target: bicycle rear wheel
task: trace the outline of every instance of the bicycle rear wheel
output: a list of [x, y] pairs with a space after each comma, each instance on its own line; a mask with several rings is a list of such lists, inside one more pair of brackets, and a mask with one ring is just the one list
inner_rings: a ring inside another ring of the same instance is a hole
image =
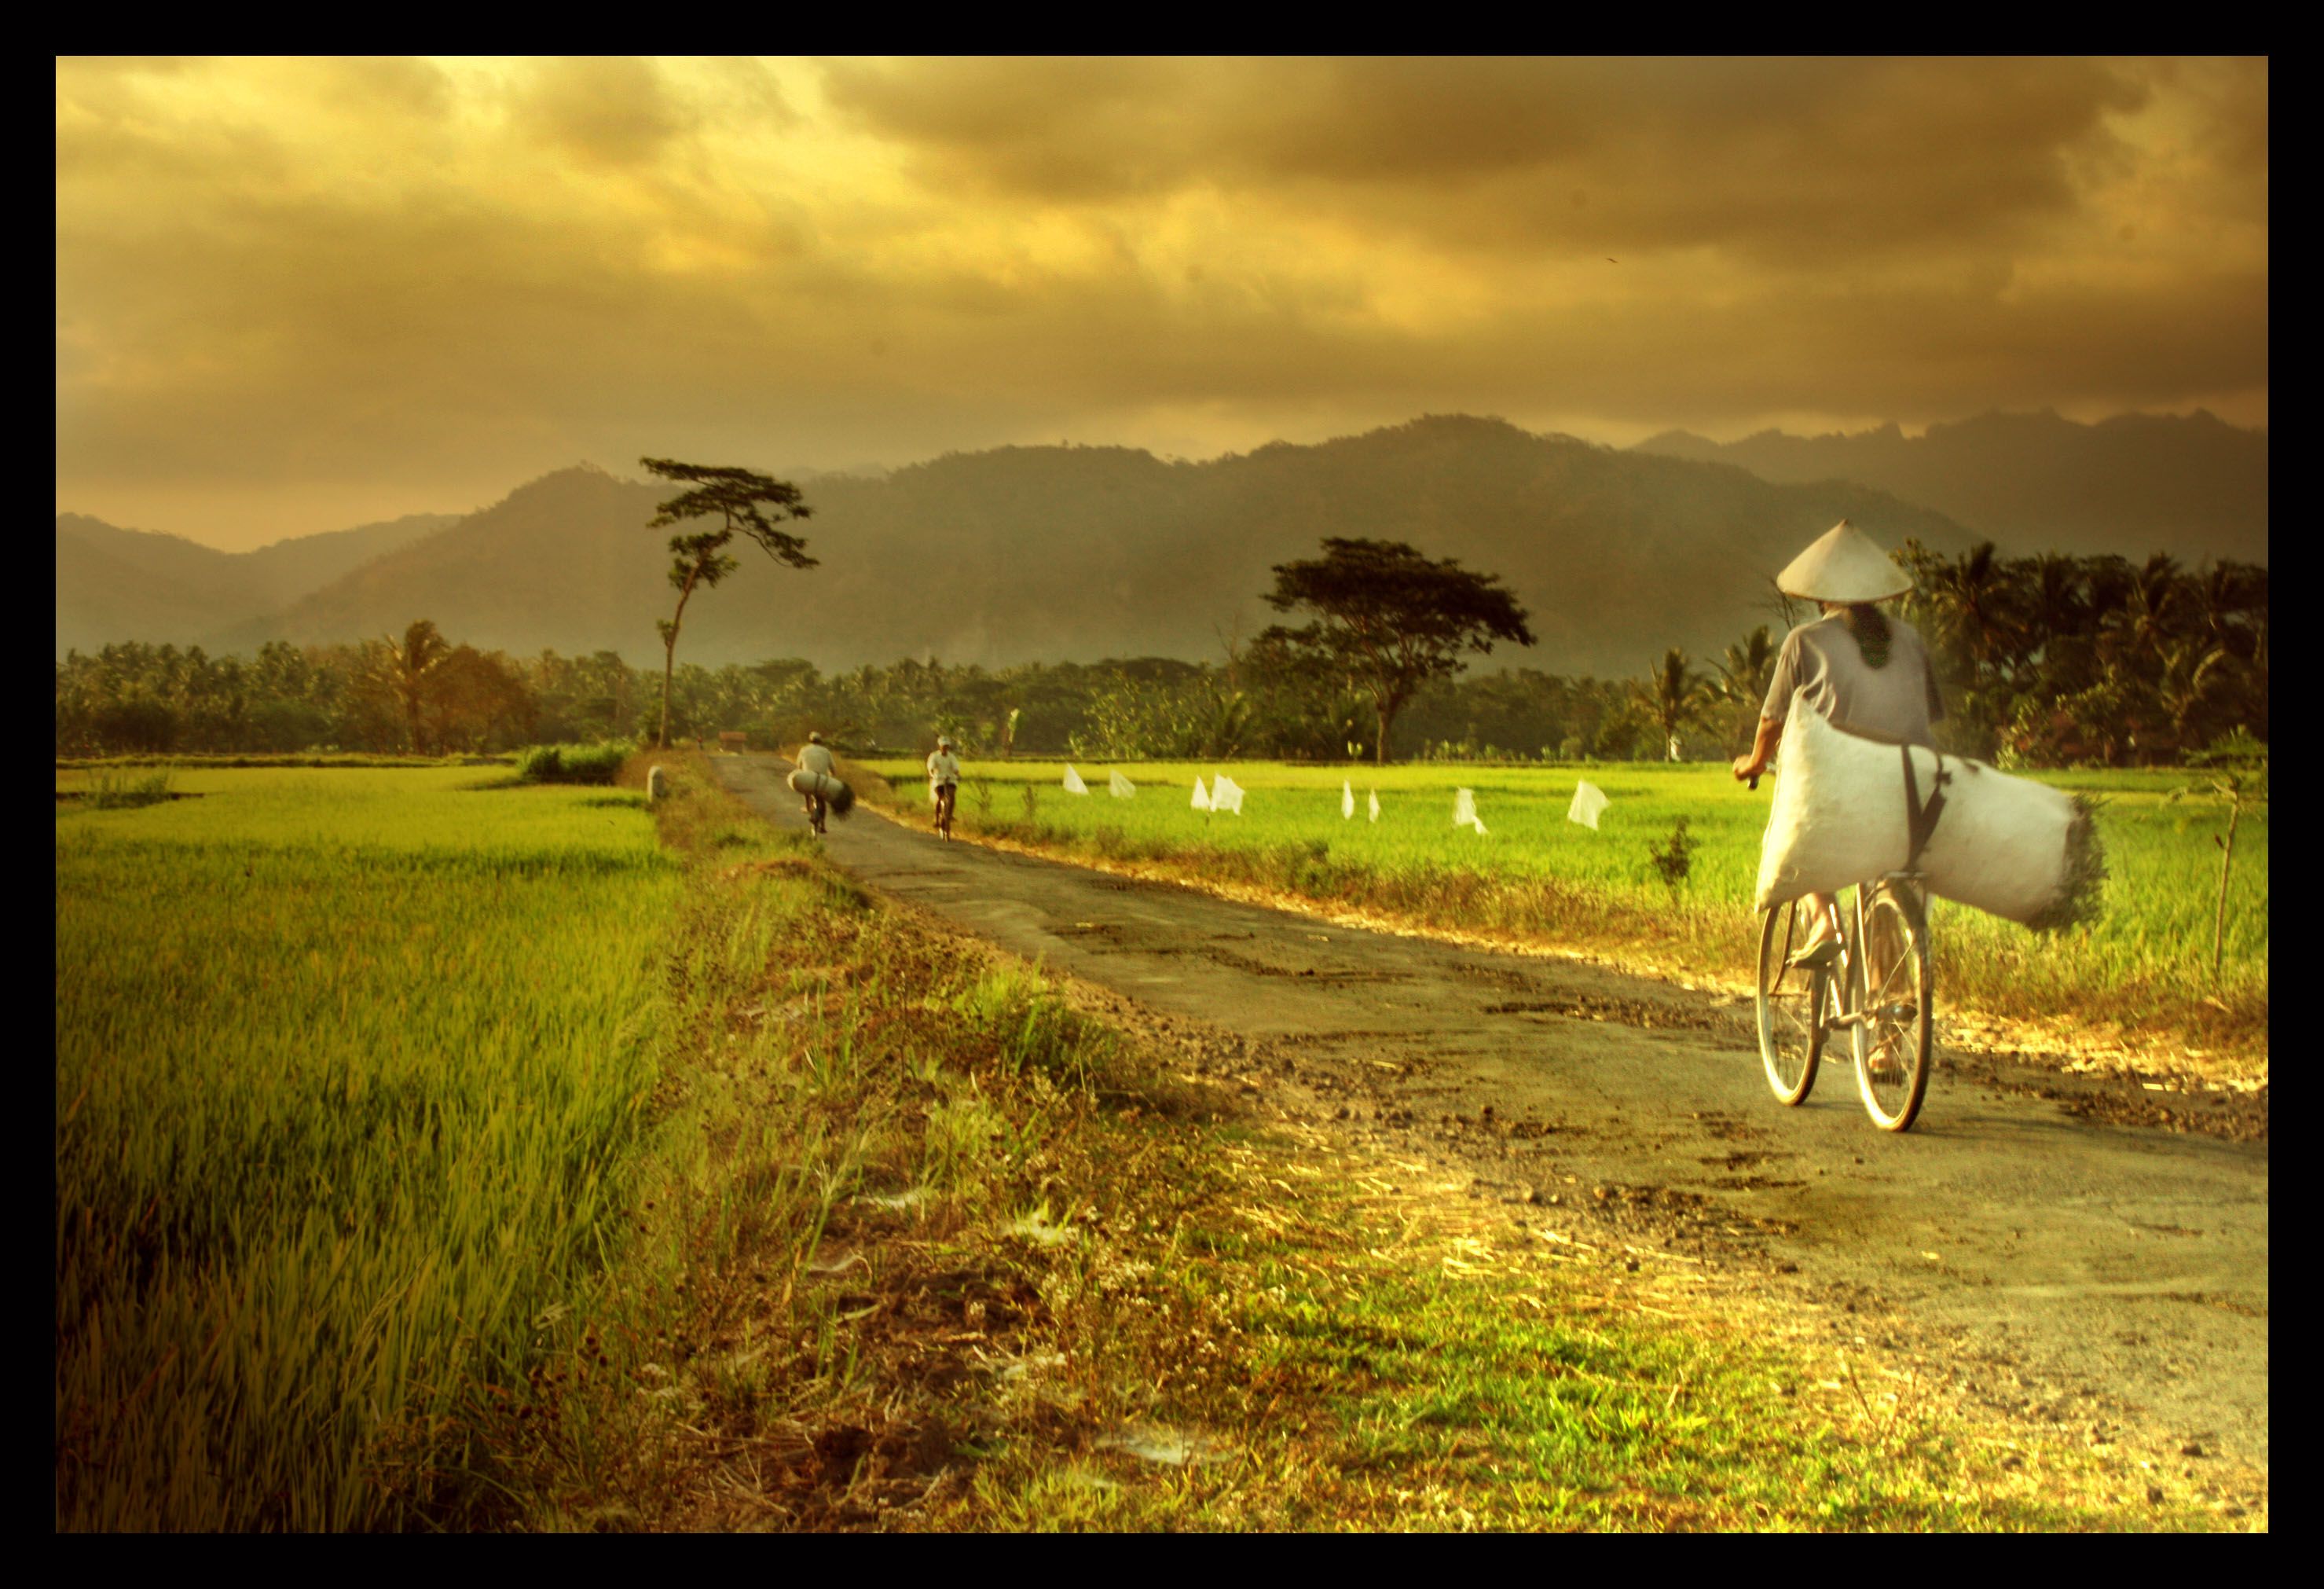
[[1907, 886], [1886, 883], [1858, 890], [1858, 930], [1850, 983], [1858, 1018], [1851, 1033], [1856, 1072], [1862, 1098], [1874, 1122], [1882, 1130], [1899, 1132], [1911, 1127], [1923, 1102], [1930, 1072], [1932, 1030], [1932, 982], [1924, 910], [1917, 894]]
[[1794, 967], [1789, 961], [1809, 937], [1810, 919], [1802, 901], [1774, 905], [1764, 913], [1757, 962], [1757, 1016], [1759, 1047], [1768, 1084], [1779, 1102], [1795, 1106], [1805, 1099], [1814, 1084], [1830, 1018], [1837, 1003], [1837, 984], [1827, 970]]

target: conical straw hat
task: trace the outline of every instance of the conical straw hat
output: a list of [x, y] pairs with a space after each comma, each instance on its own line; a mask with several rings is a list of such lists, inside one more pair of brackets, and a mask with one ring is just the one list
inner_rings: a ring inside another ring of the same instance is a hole
[[1913, 578], [1867, 535], [1844, 519], [1804, 550], [1775, 577], [1776, 587], [1785, 595], [1812, 600], [1840, 603], [1873, 602], [1900, 596], [1913, 588]]

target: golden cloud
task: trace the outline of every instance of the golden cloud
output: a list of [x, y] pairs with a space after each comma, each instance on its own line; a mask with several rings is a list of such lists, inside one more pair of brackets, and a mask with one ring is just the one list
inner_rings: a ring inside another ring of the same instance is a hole
[[2264, 62], [2015, 61], [59, 61], [57, 70], [57, 438], [60, 504], [244, 540], [317, 527], [312, 502], [463, 506], [574, 457], [695, 451], [773, 467], [1066, 437], [1206, 450], [1463, 409], [1634, 435], [1671, 423], [1734, 432], [1778, 414], [1939, 420], [1996, 406], [2098, 410], [2208, 402], [2248, 422], [2267, 411], [2267, 75]]

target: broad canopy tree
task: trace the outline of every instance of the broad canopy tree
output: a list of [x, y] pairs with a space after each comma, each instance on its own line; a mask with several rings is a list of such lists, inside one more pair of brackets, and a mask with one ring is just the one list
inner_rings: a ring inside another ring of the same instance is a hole
[[1466, 654], [1489, 654], [1497, 640], [1528, 646], [1535, 641], [1525, 613], [1495, 576], [1463, 570], [1455, 559], [1429, 559], [1406, 543], [1326, 537], [1322, 559], [1275, 566], [1276, 587], [1263, 598], [1279, 612], [1313, 612], [1316, 616], [1301, 629], [1272, 626], [1259, 638], [1264, 645], [1309, 652], [1328, 661], [1370, 693], [1376, 718], [1375, 762], [1384, 764], [1388, 734], [1397, 714], [1424, 685], [1461, 672]]
[[806, 540], [778, 528], [779, 522], [807, 519], [811, 513], [797, 486], [743, 468], [690, 465], [669, 459], [645, 457], [640, 461], [650, 474], [695, 487], [660, 504], [648, 528], [659, 529], [715, 515], [722, 521], [721, 528], [673, 535], [668, 542], [674, 559], [668, 578], [679, 594], [673, 617], [657, 622], [666, 654], [659, 745], [668, 746], [671, 680], [675, 649], [687, 601], [697, 587], [715, 587], [741, 564], [724, 550], [740, 532], [779, 562], [796, 568], [815, 568], [819, 560], [806, 554]]

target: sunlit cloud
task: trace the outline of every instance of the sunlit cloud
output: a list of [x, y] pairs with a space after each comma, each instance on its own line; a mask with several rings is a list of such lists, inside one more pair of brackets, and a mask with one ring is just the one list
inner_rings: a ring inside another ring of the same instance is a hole
[[770, 467], [842, 467], [1017, 441], [1110, 440], [1195, 455], [1464, 410], [1622, 443], [1673, 424], [1728, 437], [1766, 425], [1924, 424], [2000, 406], [2097, 414], [2206, 404], [2244, 424], [2267, 420], [2268, 78], [2264, 61], [1246, 61], [244, 60], [61, 60], [56, 69], [58, 505], [236, 546], [410, 510], [472, 507], [552, 467], [671, 452]]

